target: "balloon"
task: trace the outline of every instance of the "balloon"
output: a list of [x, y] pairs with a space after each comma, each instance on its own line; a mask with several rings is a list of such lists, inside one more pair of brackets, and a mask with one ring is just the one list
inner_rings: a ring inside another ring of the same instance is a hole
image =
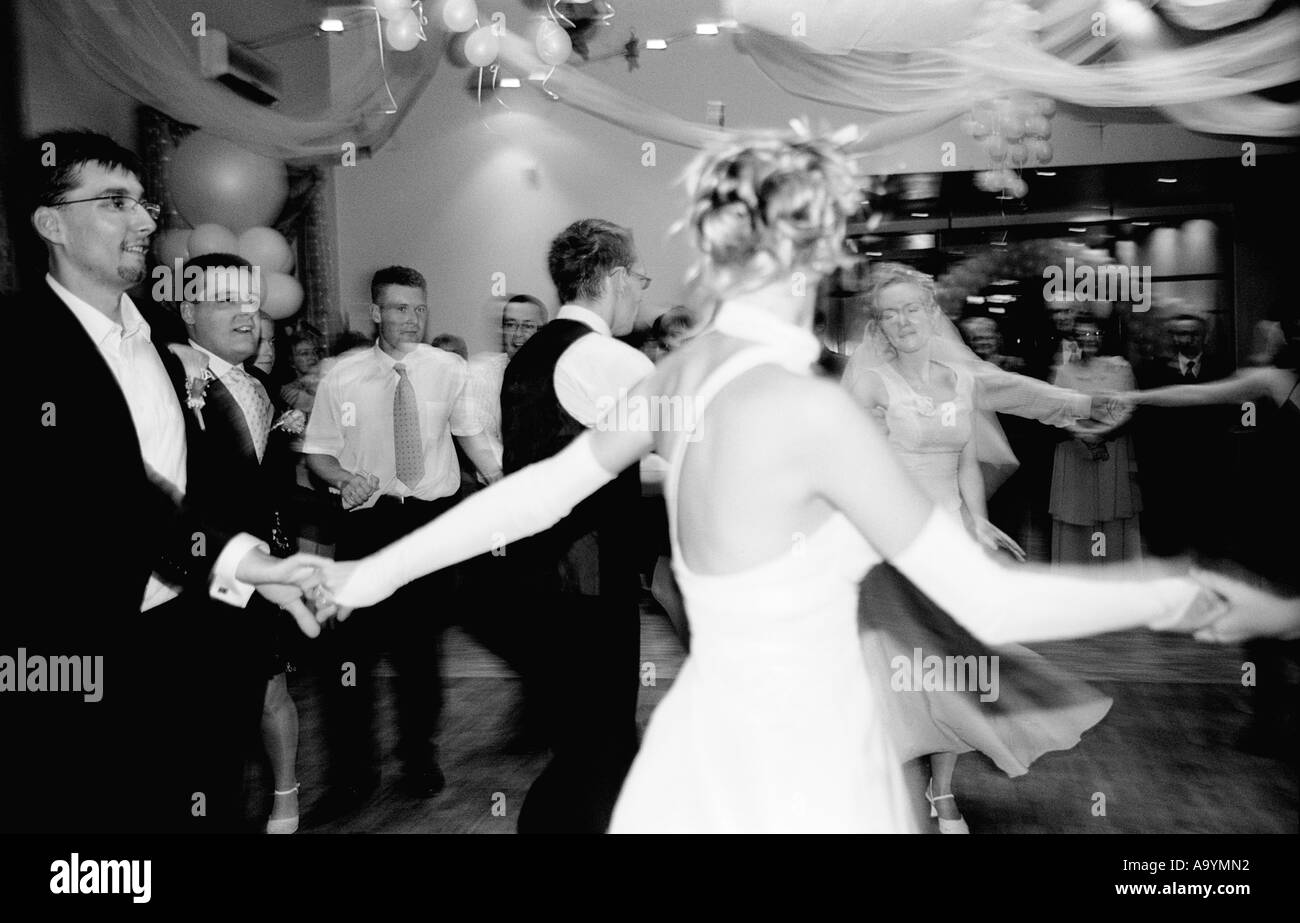
[[480, 28], [469, 34], [465, 42], [464, 53], [467, 60], [472, 64], [479, 67], [489, 66], [496, 59], [499, 52], [499, 41], [489, 25]]
[[1021, 143], [1013, 143], [1008, 146], [1007, 153], [1009, 160], [1016, 166], [1022, 166], [1027, 162], [1029, 155], [1026, 145]]
[[238, 247], [237, 240], [234, 234], [226, 228], [214, 223], [205, 223], [194, 228], [188, 242], [189, 251], [191, 256], [199, 256], [212, 253], [236, 254]]
[[1027, 183], [1022, 179], [1017, 177], [1010, 186], [1009, 190], [1010, 194], [1016, 198], [1022, 198], [1027, 194], [1028, 190]]
[[442, 13], [443, 20], [448, 29], [454, 32], [460, 33], [468, 31], [477, 22], [478, 12], [474, 0], [446, 0]]
[[1013, 114], [1000, 119], [1000, 130], [1003, 137], [1009, 141], [1018, 141], [1024, 134], [1023, 122], [1017, 115]]
[[1027, 119], [1025, 125], [1027, 133], [1042, 138], [1050, 138], [1051, 134], [1051, 126], [1049, 121], [1045, 116], [1037, 115]]
[[163, 232], [156, 237], [153, 244], [154, 251], [161, 264], [172, 268], [176, 259], [186, 260], [190, 257], [189, 244], [192, 229], [171, 229]]
[[409, 9], [403, 17], [389, 20], [385, 29], [385, 33], [390, 45], [397, 51], [409, 51], [416, 47], [420, 40], [421, 27], [418, 17]]
[[561, 64], [569, 57], [572, 47], [568, 34], [554, 22], [544, 21], [539, 29], [536, 40], [536, 48], [540, 59], [545, 63], [553, 66]]
[[246, 150], [216, 135], [198, 130], [180, 143], [168, 167], [167, 185], [173, 202], [187, 222], [194, 226], [210, 222], [238, 232], [250, 227], [271, 225], [279, 215], [288, 196], [288, 181], [285, 167], [282, 162]]
[[407, 13], [411, 12], [412, 4], [409, 0], [375, 0], [375, 6], [380, 16], [390, 21], [402, 18]]
[[1050, 98], [1044, 97], [1038, 100], [1036, 106], [1038, 113], [1045, 117], [1049, 118], [1055, 113], [1057, 108], [1056, 101]]
[[265, 272], [288, 273], [293, 266], [293, 254], [292, 249], [283, 235], [271, 228], [257, 227], [245, 231], [238, 237], [236, 253]]
[[995, 162], [1001, 162], [1007, 155], [1007, 142], [1000, 135], [991, 135], [983, 141], [985, 148], [991, 159]]
[[1035, 157], [1040, 164], [1046, 164], [1050, 163], [1054, 155], [1053, 145], [1048, 141], [1039, 139], [1034, 142], [1032, 151]]
[[274, 320], [282, 320], [294, 314], [302, 305], [304, 294], [302, 287], [295, 278], [285, 273], [264, 271], [260, 273], [261, 283], [261, 313]]

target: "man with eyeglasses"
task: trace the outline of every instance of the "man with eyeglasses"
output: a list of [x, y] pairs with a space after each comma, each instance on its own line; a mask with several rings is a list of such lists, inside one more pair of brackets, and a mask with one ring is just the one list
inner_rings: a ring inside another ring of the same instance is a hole
[[[371, 313], [378, 332], [374, 347], [345, 355], [321, 378], [302, 447], [313, 473], [339, 492], [344, 514], [339, 525], [337, 557], [349, 559], [365, 556], [430, 521], [454, 504], [462, 481], [453, 438], [488, 482], [501, 478], [501, 469], [467, 399], [467, 363], [458, 356], [425, 343], [428, 286], [419, 271], [395, 265], [376, 271], [371, 281]], [[441, 708], [440, 637], [457, 579], [455, 570], [433, 574], [405, 588], [373, 611], [326, 630], [324, 651], [326, 740], [330, 753], [331, 790], [310, 821], [315, 825], [351, 813], [362, 806], [379, 781], [371, 719], [375, 703], [374, 668], [380, 650], [389, 650], [397, 673], [396, 704], [403, 789], [415, 797], [432, 798], [445, 786], [434, 743]]]
[[[551, 761], [529, 791], [519, 818], [518, 832], [604, 832], [624, 778], [637, 749], [636, 707], [639, 682], [638, 540], [640, 480], [635, 464], [550, 530], [509, 547], [505, 558], [519, 591], [532, 601], [532, 619], [519, 619], [518, 628], [535, 663], [533, 679], [542, 686], [542, 705], [551, 734]], [[547, 264], [562, 305], [557, 315], [521, 347], [506, 367], [501, 398], [504, 470], [509, 473], [556, 454], [585, 429], [595, 426], [600, 412], [654, 371], [646, 355], [615, 338], [631, 332], [650, 278], [641, 270], [631, 231], [602, 219], [584, 219], [571, 224], [551, 242]]]
[[40, 326], [44, 345], [12, 383], [19, 393], [21, 464], [8, 513], [24, 532], [12, 570], [35, 596], [6, 614], [6, 641], [32, 657], [103, 658], [99, 699], [42, 690], [33, 695], [0, 697], [13, 757], [0, 762], [0, 817], [10, 831], [212, 831], [223, 819], [210, 814], [201, 752], [212, 729], [196, 716], [223, 700], [225, 687], [194, 681], [208, 657], [200, 639], [223, 628], [202, 599], [206, 596], [242, 609], [258, 583], [265, 595], [316, 627], [302, 600], [302, 589], [313, 589], [315, 566], [311, 558], [275, 559], [257, 537], [220, 528], [187, 497], [187, 443], [193, 416], [183, 409], [174, 387], [186, 377], [178, 359], [153, 341], [151, 327], [126, 292], [146, 276], [146, 253], [158, 209], [143, 200], [139, 159], [103, 134], [59, 131], [32, 140], [22, 152], [20, 191], [49, 261], [44, 284], [22, 300], [24, 313]]
[[499, 465], [502, 460], [500, 394], [505, 371], [508, 363], [525, 343], [548, 321], [547, 310], [540, 300], [528, 293], [509, 296], [501, 310], [501, 352], [477, 353], [469, 359], [469, 387], [471, 403], [491, 444], [496, 459]]

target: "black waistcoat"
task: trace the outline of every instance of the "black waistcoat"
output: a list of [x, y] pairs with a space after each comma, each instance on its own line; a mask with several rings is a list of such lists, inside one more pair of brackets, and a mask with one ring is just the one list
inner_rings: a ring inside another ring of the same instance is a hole
[[[536, 589], [635, 600], [638, 586], [635, 559], [635, 521], [640, 494], [639, 469], [635, 464], [575, 508], [571, 514], [554, 527], [528, 541], [511, 545], [506, 553], [522, 566], [521, 578], [532, 581]], [[580, 322], [560, 318], [545, 325], [516, 353], [505, 370], [501, 399], [504, 470], [507, 474], [558, 453], [586, 429], [562, 407], [554, 387], [554, 370], [562, 354], [582, 336], [599, 335]]]

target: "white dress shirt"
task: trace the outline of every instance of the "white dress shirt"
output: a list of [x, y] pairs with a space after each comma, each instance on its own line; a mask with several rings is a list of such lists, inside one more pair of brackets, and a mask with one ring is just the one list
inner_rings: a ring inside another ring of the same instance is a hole
[[424, 476], [412, 491], [396, 477], [394, 425], [394, 398], [399, 376], [394, 367], [397, 362], [377, 345], [342, 357], [322, 378], [305, 434], [303, 453], [333, 456], [347, 471], [368, 473], [379, 479], [379, 488], [359, 509], [372, 508], [382, 494], [429, 500], [452, 496], [460, 487], [460, 470], [451, 437], [477, 435], [484, 428], [475, 416], [467, 398], [468, 364], [455, 354], [420, 343], [402, 359], [419, 404], [419, 419], [425, 466]]
[[501, 433], [501, 397], [504, 375], [509, 358], [505, 352], [485, 352], [476, 354], [470, 358], [468, 368], [468, 399], [472, 410], [490, 444], [496, 463], [500, 467], [503, 463], [503, 447]]
[[[186, 445], [183, 413], [167, 371], [151, 341], [151, 328], [125, 292], [120, 301], [122, 324], [117, 323], [60, 284], [50, 273], [45, 279], [57, 296], [67, 305], [97, 347], [118, 382], [130, 412], [144, 462], [183, 494], [186, 487]], [[233, 578], [236, 565], [251, 548], [265, 545], [257, 538], [242, 532], [225, 545], [213, 569], [211, 596], [241, 607], [246, 604], [254, 588]], [[178, 596], [178, 591], [151, 574], [140, 611], [147, 611]]]
[[564, 351], [557, 362], [553, 377], [553, 384], [560, 404], [568, 413], [585, 426], [594, 427], [598, 418], [598, 407], [606, 411], [621, 402], [629, 392], [654, 371], [654, 364], [644, 353], [614, 338], [608, 324], [598, 315], [586, 308], [573, 304], [566, 304], [557, 312], [557, 319], [575, 320], [584, 324], [600, 335], [581, 337]]
[[1189, 367], [1192, 371], [1193, 376], [1198, 376], [1201, 365], [1201, 354], [1190, 358], [1180, 353], [1177, 356], [1178, 361], [1180, 376], [1187, 377]]

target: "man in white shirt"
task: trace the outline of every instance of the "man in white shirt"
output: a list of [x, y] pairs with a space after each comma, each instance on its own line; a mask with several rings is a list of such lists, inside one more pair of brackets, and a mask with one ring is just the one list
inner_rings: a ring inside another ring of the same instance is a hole
[[[637, 466], [632, 466], [550, 530], [510, 546], [505, 557], [515, 582], [530, 603], [517, 624], [536, 663], [533, 677], [544, 685], [543, 704], [551, 731], [552, 760], [529, 791], [519, 818], [519, 832], [603, 832], [637, 747], [636, 712], [639, 658], [637, 532], [640, 486]], [[606, 221], [591, 219], [570, 224], [551, 244], [547, 264], [562, 304], [558, 314], [521, 348], [506, 367], [501, 400], [505, 472], [514, 471], [559, 452], [654, 369], [645, 354], [613, 338], [632, 331], [649, 278], [640, 267], [630, 231]]]
[[186, 703], [220, 697], [221, 690], [190, 683], [187, 664], [203, 661], [199, 632], [219, 632], [190, 601], [201, 593], [242, 608], [256, 584], [314, 626], [315, 620], [302, 605], [300, 589], [313, 587], [315, 568], [312, 558], [274, 559], [257, 537], [224, 532], [185, 503], [187, 419], [178, 401], [173, 378], [183, 374], [175, 358], [152, 342], [150, 327], [126, 292], [145, 277], [145, 255], [158, 207], [142, 201], [141, 169], [135, 156], [104, 136], [85, 132], [59, 132], [36, 139], [22, 152], [20, 193], [30, 198], [30, 219], [48, 254], [49, 275], [25, 302], [54, 352], [36, 351], [15, 384], [33, 429], [23, 441], [22, 482], [11, 514], [29, 531], [15, 570], [51, 603], [13, 614], [14, 641], [28, 656], [103, 656], [102, 696], [92, 704], [63, 696], [5, 697], [9, 734], [25, 743], [22, 761], [3, 761], [20, 779], [0, 789], [8, 829], [98, 830], [208, 829], [197, 752], [208, 729], [189, 718]]
[[[344, 355], [321, 379], [302, 447], [313, 473], [339, 491], [344, 510], [336, 550], [340, 560], [365, 556], [426, 523], [454, 505], [461, 481], [454, 438], [488, 482], [501, 478], [501, 469], [467, 399], [468, 367], [462, 358], [424, 343], [428, 309], [426, 280], [413, 269], [394, 266], [376, 272], [371, 282], [372, 317], [379, 331], [374, 347]], [[434, 574], [405, 588], [367, 618], [350, 620], [327, 631], [326, 669], [335, 677], [351, 663], [355, 674], [345, 682], [326, 682], [326, 734], [331, 754], [331, 792], [312, 820], [323, 823], [358, 809], [379, 781], [370, 721], [374, 707], [373, 667], [380, 650], [387, 644], [397, 669], [398, 754], [403, 766], [403, 787], [418, 797], [434, 797], [444, 785], [434, 743], [441, 706], [440, 639], [458, 577], [454, 571]]]
[[527, 294], [518, 294], [508, 298], [503, 307], [501, 321], [501, 351], [474, 354], [469, 361], [469, 398], [475, 414], [480, 421], [491, 444], [498, 466], [502, 461], [501, 422], [500, 400], [502, 383], [508, 362], [518, 351], [548, 320], [547, 309], [539, 299]]

